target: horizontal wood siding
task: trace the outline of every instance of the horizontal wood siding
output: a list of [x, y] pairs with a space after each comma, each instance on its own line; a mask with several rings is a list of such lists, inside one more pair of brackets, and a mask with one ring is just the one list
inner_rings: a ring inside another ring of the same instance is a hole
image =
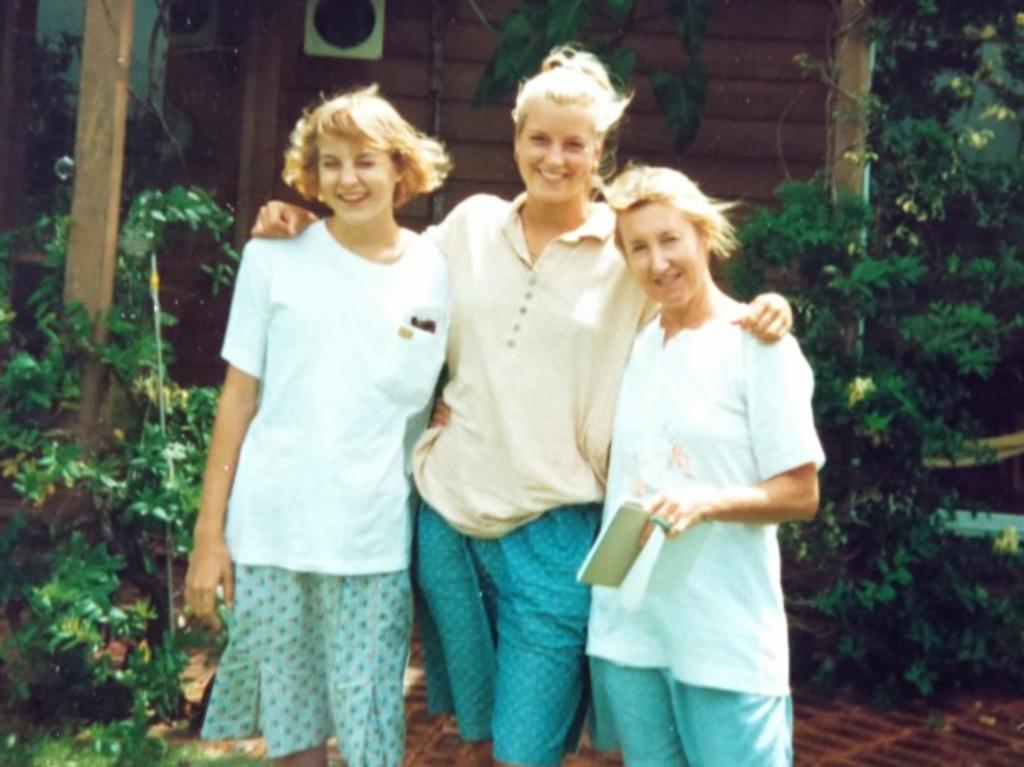
[[[200, 151], [192, 156], [195, 180], [217, 188], [225, 201], [245, 198], [237, 188], [239, 162], [255, 163], [273, 176], [273, 196], [294, 201], [299, 198], [280, 181], [281, 156], [298, 115], [322, 95], [375, 81], [406, 117], [424, 131], [433, 132], [436, 118], [456, 166], [435, 207], [427, 198], [412, 201], [399, 212], [402, 223], [417, 230], [470, 194], [485, 192], [511, 198], [522, 188], [512, 160], [511, 102], [475, 107], [471, 101], [481, 75], [496, 50], [496, 41], [466, 0], [433, 0], [442, 14], [440, 100], [436, 105], [431, 95], [431, 0], [386, 0], [383, 59], [375, 61], [312, 57], [302, 53], [303, 0], [271, 0], [288, 3], [295, 12], [275, 15], [282, 48], [276, 114], [264, 127], [274, 135], [255, 156], [241, 157], [238, 143], [244, 58], [234, 46], [187, 52], [171, 50], [168, 92], [193, 125]], [[813, 78], [805, 77], [793, 60], [798, 53], [825, 57], [830, 9], [829, 0], [717, 0], [701, 56], [708, 78], [705, 118], [694, 142], [682, 152], [677, 152], [646, 77], [655, 68], [682, 69], [688, 62], [661, 0], [638, 0], [637, 21], [624, 43], [640, 53], [634, 97], [619, 140], [618, 159], [672, 165], [687, 171], [711, 194], [755, 204], [771, 204], [773, 189], [785, 178], [807, 179], [824, 165], [826, 150], [825, 88]], [[221, 373], [210, 365], [222, 332], [226, 305], [223, 298], [186, 318], [184, 334], [203, 336], [201, 359], [183, 349], [182, 360], [188, 377], [214, 381]], [[496, 30], [516, 0], [486, 0], [478, 4]], [[181, 297], [185, 305], [196, 302], [204, 290], [196, 277]], [[243, 16], [258, 8], [235, 0], [221, 0]], [[608, 28], [607, 21], [597, 19], [595, 31]]]
[[[823, 165], [826, 150], [825, 87], [802, 73], [793, 60], [799, 53], [825, 56], [830, 6], [825, 0], [720, 0], [715, 6], [701, 57], [710, 79], [704, 120], [695, 141], [681, 153], [677, 151], [646, 77], [654, 68], [680, 69], [686, 66], [685, 53], [660, 0], [638, 0], [636, 25], [623, 44], [640, 52], [634, 99], [619, 140], [619, 159], [676, 165], [692, 173], [710, 193], [768, 204], [775, 186], [786, 177], [807, 178]], [[455, 170], [444, 193], [445, 210], [474, 190], [510, 194], [519, 189], [511, 151], [510, 102], [478, 107], [471, 100], [485, 66], [493, 55], [497, 44], [466, 1], [440, 2], [444, 15], [440, 132], [455, 160]], [[286, 45], [278, 128], [281, 149], [300, 110], [323, 94], [375, 81], [413, 123], [429, 132], [435, 110], [429, 94], [430, 36], [429, 3], [419, 0], [388, 0], [383, 60], [361, 61], [311, 57], [302, 54], [300, 38]], [[478, 4], [496, 29], [516, 1], [495, 0]], [[406, 224], [426, 224], [430, 205], [413, 203], [403, 213]], [[279, 181], [276, 193], [290, 195]]]

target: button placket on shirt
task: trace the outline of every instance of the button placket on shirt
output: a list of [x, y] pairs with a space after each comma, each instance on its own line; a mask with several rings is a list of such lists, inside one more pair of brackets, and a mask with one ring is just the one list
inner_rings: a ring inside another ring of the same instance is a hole
[[516, 345], [516, 336], [521, 331], [527, 312], [529, 303], [533, 298], [537, 282], [536, 265], [526, 282], [526, 288], [519, 306], [516, 318], [513, 322], [506, 343], [508, 348], [514, 348]]

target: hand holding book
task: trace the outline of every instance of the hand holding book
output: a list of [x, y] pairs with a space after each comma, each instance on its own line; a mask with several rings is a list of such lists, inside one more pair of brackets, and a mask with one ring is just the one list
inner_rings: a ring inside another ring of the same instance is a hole
[[[651, 523], [661, 528], [669, 538], [674, 538], [705, 519], [712, 513], [721, 494], [718, 488], [702, 485], [686, 485], [678, 488], [670, 494], [660, 494], [644, 506], [650, 515]], [[649, 526], [642, 534], [644, 543], [652, 531]]]
[[[632, 610], [639, 607], [668, 536], [674, 538], [693, 527], [700, 518], [696, 513], [689, 513], [689, 507], [684, 503], [659, 496], [646, 508], [634, 500], [627, 501], [619, 507], [609, 524], [605, 526], [578, 572], [577, 579], [590, 585], [618, 588], [623, 605]], [[701, 545], [691, 552], [690, 558], [695, 560]], [[704, 536], [698, 536], [702, 545]]]

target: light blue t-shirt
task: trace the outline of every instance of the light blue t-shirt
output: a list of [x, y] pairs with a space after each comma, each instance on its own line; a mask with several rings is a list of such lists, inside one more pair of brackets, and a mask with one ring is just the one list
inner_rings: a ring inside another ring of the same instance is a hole
[[[814, 377], [792, 335], [768, 346], [725, 320], [711, 320], [696, 330], [683, 330], [666, 342], [658, 318], [639, 332], [622, 380], [616, 415], [603, 525], [625, 499], [649, 497], [687, 484], [748, 487], [810, 462], [820, 466], [825, 459], [814, 425], [811, 404]], [[674, 677], [686, 684], [765, 695], [786, 695], [789, 689], [788, 635], [782, 595], [777, 525], [706, 521], [664, 544], [638, 609], [626, 610], [616, 589], [594, 587], [588, 638], [588, 653], [622, 665], [670, 669]]]

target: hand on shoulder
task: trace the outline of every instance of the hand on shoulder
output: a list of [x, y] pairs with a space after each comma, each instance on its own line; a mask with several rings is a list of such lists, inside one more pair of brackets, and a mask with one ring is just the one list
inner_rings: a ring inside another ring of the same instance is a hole
[[295, 237], [319, 219], [315, 214], [306, 208], [277, 200], [272, 200], [262, 205], [250, 233], [253, 238], [281, 239]]
[[793, 318], [791, 305], [784, 297], [776, 293], [767, 293], [756, 296], [732, 322], [747, 331], [764, 343], [775, 343], [782, 339], [792, 328]]

